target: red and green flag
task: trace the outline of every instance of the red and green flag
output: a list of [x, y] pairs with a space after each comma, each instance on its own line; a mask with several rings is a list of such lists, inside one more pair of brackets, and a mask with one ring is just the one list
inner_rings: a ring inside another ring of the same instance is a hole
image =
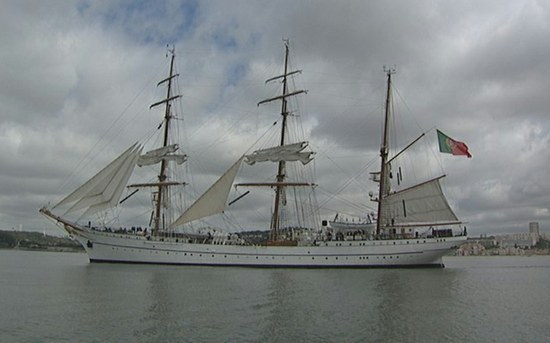
[[437, 133], [438, 139], [440, 152], [453, 154], [454, 155], [464, 155], [471, 159], [472, 155], [469, 152], [467, 145], [463, 142], [454, 140], [443, 133], [437, 129]]

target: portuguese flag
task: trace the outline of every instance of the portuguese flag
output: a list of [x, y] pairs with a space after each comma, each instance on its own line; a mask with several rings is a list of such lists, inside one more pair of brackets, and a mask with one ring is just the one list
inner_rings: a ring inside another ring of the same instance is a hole
[[438, 139], [440, 152], [453, 154], [454, 155], [464, 155], [471, 159], [472, 155], [469, 152], [467, 145], [463, 142], [457, 141], [449, 137], [437, 129], [437, 133]]

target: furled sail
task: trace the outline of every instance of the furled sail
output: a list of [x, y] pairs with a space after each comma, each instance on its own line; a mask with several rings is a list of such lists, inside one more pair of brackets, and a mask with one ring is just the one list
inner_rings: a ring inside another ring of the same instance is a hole
[[183, 164], [187, 159], [187, 155], [179, 155], [173, 154], [175, 155], [166, 155], [161, 157], [155, 156], [141, 155], [138, 160], [137, 165], [141, 167], [143, 166], [147, 166], [156, 164], [162, 161], [163, 160], [170, 161], [174, 161], [178, 164]]
[[171, 227], [175, 227], [189, 222], [216, 214], [221, 213], [225, 210], [228, 196], [232, 185], [244, 157], [242, 157], [236, 162], [197, 200], [177, 219], [171, 224]]
[[161, 147], [147, 152], [143, 155], [152, 156], [161, 157], [174, 152], [178, 150], [179, 148], [178, 144], [171, 144], [173, 145], [168, 145], [164, 147]]
[[383, 200], [382, 226], [405, 226], [423, 223], [432, 225], [450, 223], [457, 223], [458, 219], [450, 207], [442, 191], [439, 180], [445, 176], [442, 176], [431, 180], [403, 190], [387, 195]]
[[286, 161], [300, 161], [304, 166], [313, 159], [313, 152], [301, 152], [308, 146], [308, 142], [300, 142], [298, 143], [290, 144], [266, 149], [258, 150], [249, 155], [246, 156], [246, 164], [252, 165], [258, 162], [262, 162], [269, 161], [273, 162]]
[[106, 209], [113, 207], [117, 204], [128, 181], [135, 167], [137, 161], [142, 150], [142, 147], [136, 143], [128, 149], [98, 173], [85, 183], [54, 206], [54, 208], [65, 205], [74, 204], [64, 214], [81, 210], [86, 209], [82, 215], [82, 217], [88, 216]]
[[137, 163], [138, 166], [145, 166], [157, 164], [163, 160], [170, 161], [174, 161], [178, 164], [184, 163], [187, 159], [187, 155], [183, 154], [172, 154], [179, 149], [179, 145], [175, 144], [170, 145], [146, 152], [145, 154], [139, 156], [139, 159]]

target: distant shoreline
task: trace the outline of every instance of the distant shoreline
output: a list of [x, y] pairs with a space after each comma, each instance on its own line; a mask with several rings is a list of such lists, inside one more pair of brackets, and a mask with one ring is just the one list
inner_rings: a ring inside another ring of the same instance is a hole
[[32, 251], [53, 252], [57, 252], [78, 253], [85, 253], [85, 251], [82, 247], [78, 248], [78, 247], [73, 248], [63, 247], [8, 247], [0, 246], [0, 250], [9, 250], [28, 251]]
[[68, 237], [55, 237], [36, 232], [10, 231], [0, 230], [0, 249], [14, 249], [30, 251], [44, 251], [67, 252], [85, 252], [82, 246]]

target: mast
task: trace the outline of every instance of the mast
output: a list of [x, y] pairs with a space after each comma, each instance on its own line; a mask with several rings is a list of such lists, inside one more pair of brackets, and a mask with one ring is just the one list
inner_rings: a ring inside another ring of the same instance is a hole
[[[288, 61], [289, 51], [288, 42], [285, 42], [285, 59], [283, 81], [283, 95], [281, 107], [281, 114], [283, 117], [281, 128], [280, 146], [285, 145], [286, 125], [288, 113], [287, 110], [287, 101], [285, 97], [287, 94], [287, 83]], [[279, 209], [281, 194], [284, 186], [278, 185], [277, 184], [276, 189], [274, 207], [271, 223], [271, 241], [277, 241], [278, 237], [279, 219]], [[276, 177], [277, 182], [280, 183], [284, 182], [286, 162], [282, 159], [278, 164], [278, 173]]]
[[[166, 173], [167, 161], [162, 158], [158, 180], [159, 182], [157, 188], [157, 192], [153, 194], [155, 206], [153, 217], [153, 233], [158, 234], [159, 230], [164, 227], [165, 219], [162, 212], [163, 204], [166, 190], [170, 183], [165, 182], [167, 178]], [[159, 82], [157, 86], [167, 82], [167, 94], [165, 99], [150, 106], [150, 108], [163, 104], [165, 104], [164, 124], [163, 143], [162, 147], [168, 147], [169, 132], [171, 116], [171, 106], [170, 102], [182, 96], [181, 95], [171, 96], [173, 78], [179, 75], [174, 75], [173, 71], [174, 67], [175, 49], [173, 48], [168, 50], [171, 56], [169, 76], [165, 79]]]
[[384, 69], [387, 75], [387, 87], [385, 107], [385, 117], [384, 124], [382, 141], [380, 150], [381, 162], [380, 181], [379, 185], [378, 208], [377, 219], [376, 236], [380, 235], [382, 227], [383, 200], [387, 195], [386, 189], [387, 173], [387, 166], [389, 134], [390, 107], [391, 103], [391, 75], [395, 73], [395, 69], [389, 68], [391, 69]]
[[[288, 92], [287, 77], [300, 72], [299, 70], [290, 72], [288, 70], [289, 46], [288, 40], [285, 40], [285, 53], [284, 72], [282, 75], [274, 77], [266, 81], [266, 83], [275, 80], [282, 79], [283, 88], [282, 95], [259, 102], [258, 105], [280, 99], [282, 101], [281, 106], [281, 115], [283, 118], [281, 127], [280, 146], [284, 146], [287, 128], [287, 119], [288, 115], [287, 102], [288, 97], [307, 92], [305, 90], [301, 90], [290, 93]], [[278, 241], [278, 232], [280, 224], [280, 214], [281, 200], [284, 188], [289, 185], [284, 183], [286, 175], [286, 162], [282, 160], [278, 162], [277, 173], [275, 187], [275, 197], [270, 229], [270, 241]]]

